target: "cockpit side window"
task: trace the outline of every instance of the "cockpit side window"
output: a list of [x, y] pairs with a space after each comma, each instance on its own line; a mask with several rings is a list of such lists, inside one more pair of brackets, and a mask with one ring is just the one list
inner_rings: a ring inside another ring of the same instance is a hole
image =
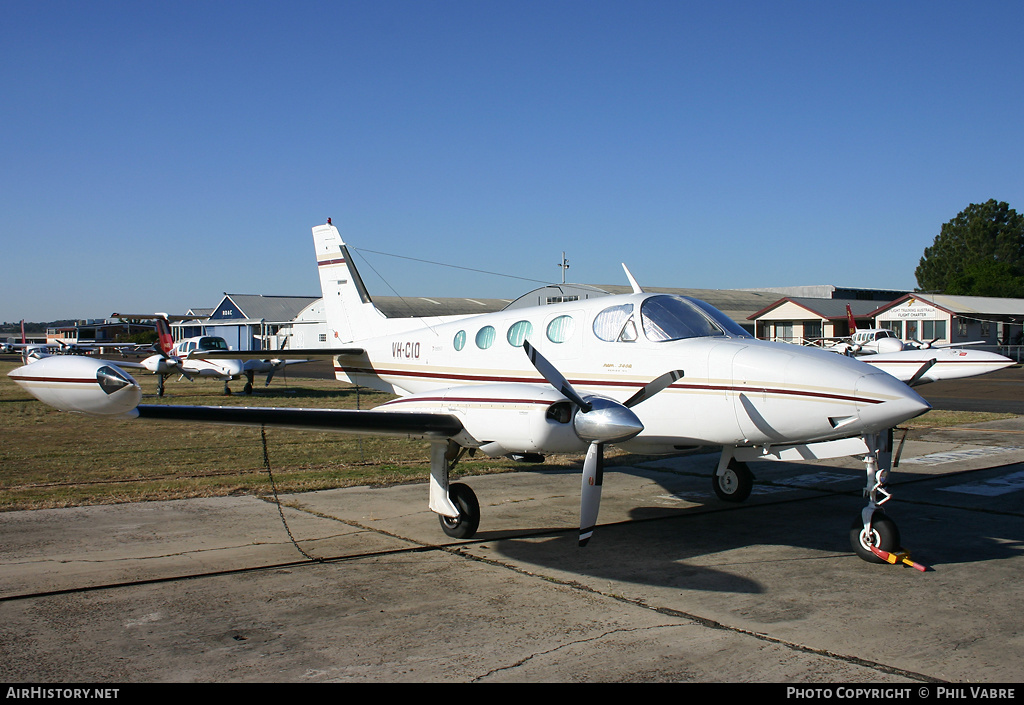
[[228, 348], [225, 339], [218, 337], [202, 337], [199, 342], [198, 349], [210, 351], [217, 350], [227, 350]]
[[689, 300], [679, 297], [665, 295], [648, 298], [641, 305], [641, 316], [644, 333], [649, 340], [656, 342], [670, 341], [688, 338], [725, 335], [725, 331], [714, 322]]
[[744, 329], [732, 319], [727, 316], [716, 308], [701, 300], [687, 297], [681, 297], [699, 308], [703, 313], [709, 317], [730, 336], [737, 337], [752, 338], [751, 334]]
[[634, 307], [632, 303], [628, 303], [607, 308], [600, 312], [595, 318], [593, 325], [594, 334], [601, 340], [609, 342], [623, 341], [628, 342], [635, 341], [637, 337], [636, 328], [633, 318], [633, 311]]

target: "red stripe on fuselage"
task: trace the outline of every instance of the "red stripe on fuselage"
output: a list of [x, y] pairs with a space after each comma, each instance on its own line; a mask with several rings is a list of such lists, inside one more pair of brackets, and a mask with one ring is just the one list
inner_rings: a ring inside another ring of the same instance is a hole
[[[335, 372], [371, 375], [381, 377], [408, 377], [426, 379], [467, 381], [479, 383], [509, 382], [524, 383], [547, 383], [543, 378], [521, 377], [505, 377], [410, 371], [385, 370], [370, 368], [348, 368], [335, 366]], [[791, 389], [752, 387], [742, 387], [730, 385], [702, 385], [677, 382], [667, 388], [700, 391], [726, 391], [800, 396], [875, 404], [883, 403], [883, 400], [830, 393]], [[641, 389], [645, 384], [637, 382], [603, 381], [572, 379], [569, 384], [580, 387], [604, 387]]]
[[35, 382], [61, 383], [78, 384], [85, 384], [96, 383], [96, 378], [75, 379], [52, 377], [22, 376], [10, 376], [14, 381]]

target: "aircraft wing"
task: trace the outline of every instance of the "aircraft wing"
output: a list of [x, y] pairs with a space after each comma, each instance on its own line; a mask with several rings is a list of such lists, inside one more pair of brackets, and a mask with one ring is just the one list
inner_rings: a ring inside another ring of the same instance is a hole
[[458, 435], [464, 429], [461, 421], [453, 415], [418, 412], [406, 412], [394, 413], [359, 410], [256, 407], [218, 407], [162, 405], [139, 405], [126, 416], [144, 419], [224, 424], [229, 425], [260, 426], [365, 434], [404, 436], [443, 439]]
[[223, 350], [213, 351], [207, 350], [190, 352], [186, 359], [239, 359], [243, 360], [260, 359], [292, 360], [331, 359], [337, 356], [356, 356], [365, 354], [364, 348], [322, 348], [320, 349], [306, 349], [247, 351]]

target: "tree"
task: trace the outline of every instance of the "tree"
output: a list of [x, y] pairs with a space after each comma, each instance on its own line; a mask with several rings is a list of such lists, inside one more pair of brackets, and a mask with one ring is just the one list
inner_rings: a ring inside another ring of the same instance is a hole
[[920, 291], [1011, 297], [1021, 297], [1024, 280], [1024, 217], [1004, 203], [992, 199], [983, 204], [971, 204], [953, 219], [942, 226], [931, 247], [926, 248], [915, 273]]
[[1010, 265], [1006, 262], [991, 260], [985, 260], [969, 265], [960, 273], [950, 279], [943, 293], [954, 295], [963, 295], [1014, 298], [1024, 298], [1024, 277], [1014, 275]]

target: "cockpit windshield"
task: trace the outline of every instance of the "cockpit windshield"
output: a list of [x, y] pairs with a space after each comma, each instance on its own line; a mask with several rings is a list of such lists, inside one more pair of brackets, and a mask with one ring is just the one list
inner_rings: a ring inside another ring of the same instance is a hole
[[206, 351], [219, 350], [229, 350], [225, 340], [219, 337], [204, 337], [200, 339], [198, 349]]
[[648, 340], [657, 342], [678, 340], [687, 338], [713, 336], [750, 337], [742, 328], [723, 314], [704, 302], [687, 297], [667, 295], [649, 297], [640, 305], [643, 330]]

